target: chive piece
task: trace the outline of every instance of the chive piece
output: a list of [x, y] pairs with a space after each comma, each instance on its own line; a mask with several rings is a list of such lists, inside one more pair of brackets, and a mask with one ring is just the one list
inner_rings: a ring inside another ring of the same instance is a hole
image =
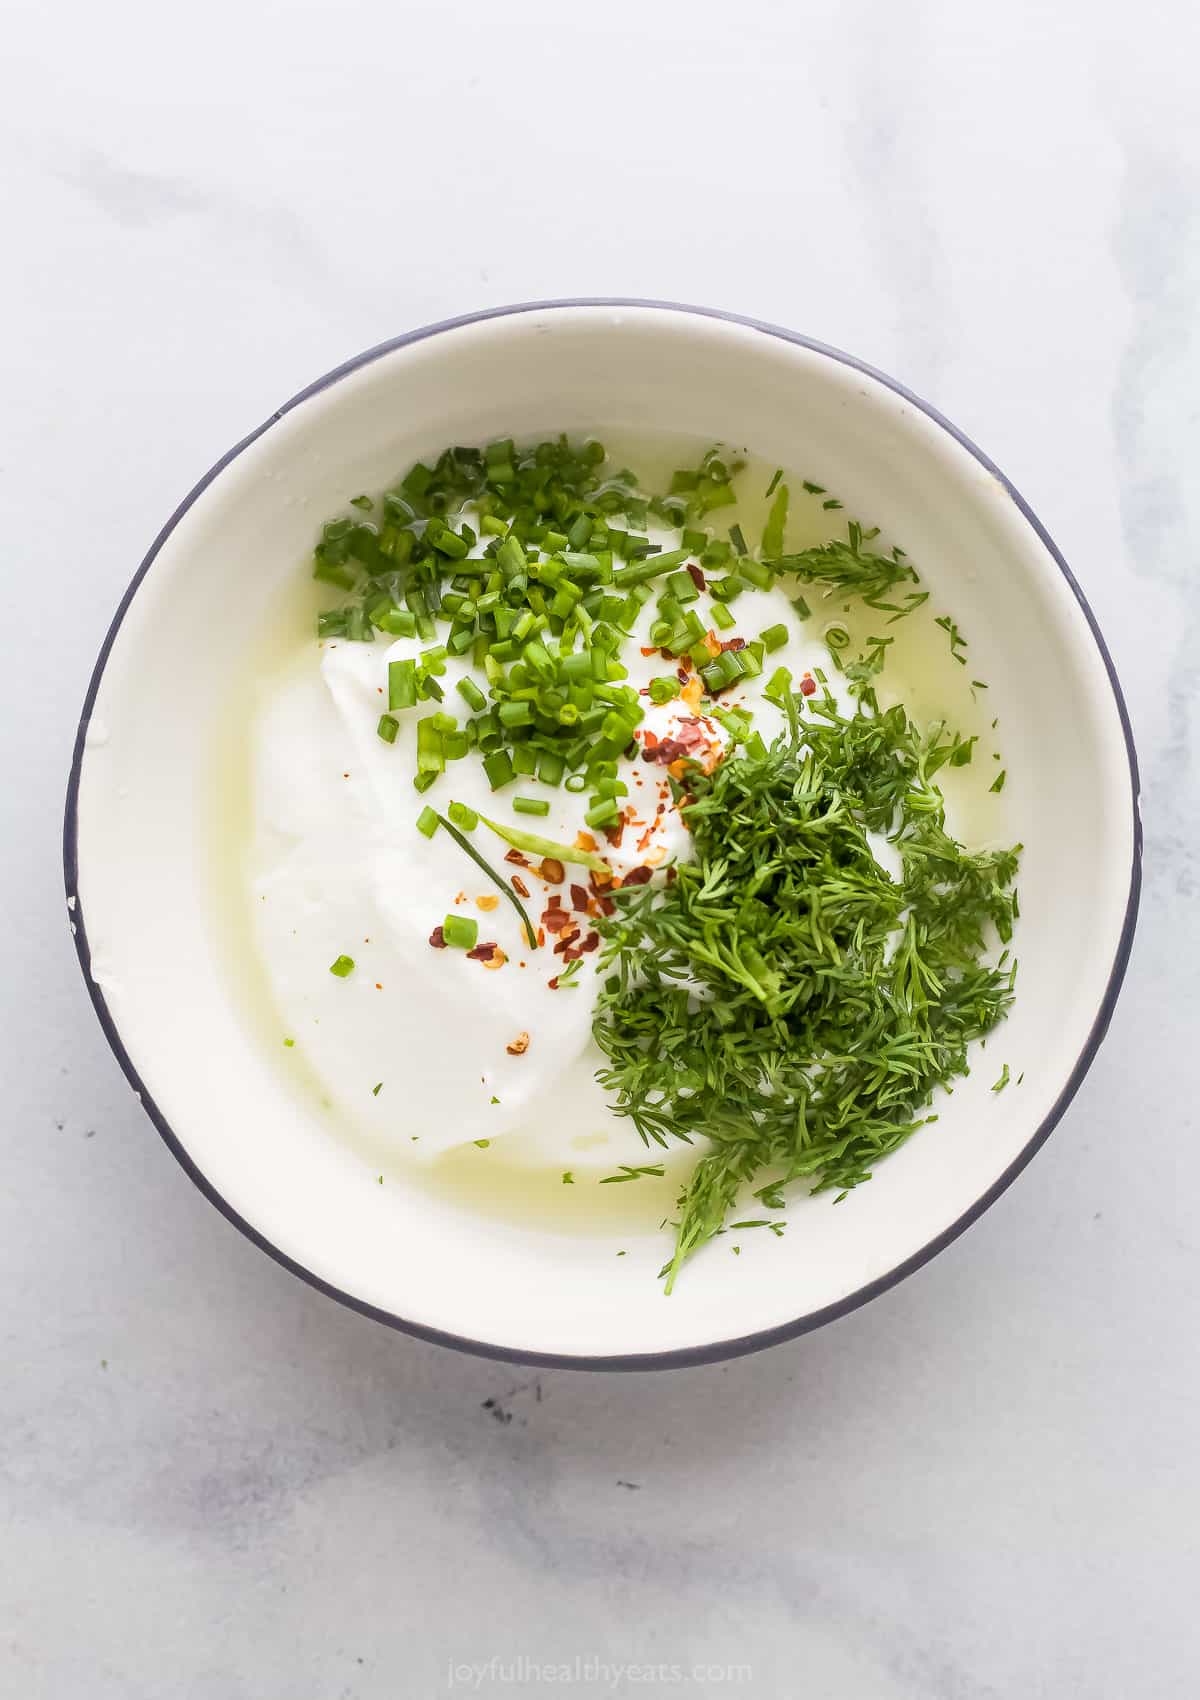
[[598, 872], [609, 872], [608, 865], [599, 855], [531, 834], [480, 815], [480, 820], [511, 846], [528, 854], [583, 866]]
[[772, 652], [786, 645], [790, 636], [787, 627], [782, 623], [778, 623], [767, 628], [759, 634], [759, 639], [768, 653]]
[[802, 621], [810, 618], [811, 614], [811, 610], [807, 602], [801, 595], [792, 600], [792, 606]]
[[732, 629], [736, 622], [736, 618], [726, 605], [718, 601], [713, 603], [710, 609], [710, 616], [715, 627], [724, 630]]
[[998, 793], [1002, 791], [1004, 787], [1006, 779], [1006, 770], [1001, 770], [988, 790], [993, 793]]
[[399, 730], [399, 722], [394, 715], [386, 713], [380, 716], [377, 726], [377, 733], [380, 739], [389, 744], [394, 744]]
[[376, 1097], [378, 1096], [382, 1088], [383, 1082], [381, 1081], [372, 1088], [372, 1095]]
[[416, 664], [413, 659], [390, 661], [388, 671], [388, 707], [393, 710], [414, 707], [417, 700], [416, 677]]
[[330, 973], [339, 978], [344, 979], [352, 973], [355, 967], [354, 959], [347, 955], [341, 953], [330, 967]]
[[546, 799], [517, 796], [511, 801], [514, 811], [522, 814], [544, 816], [549, 814], [551, 803]]
[[416, 821], [417, 830], [428, 838], [432, 838], [437, 829], [438, 821], [438, 814], [430, 807], [425, 805], [420, 812]]
[[740, 556], [745, 556], [750, 553], [743, 533], [740, 524], [735, 523], [729, 530], [729, 536], [735, 551]]
[[766, 499], [770, 499], [783, 476], [783, 468], [777, 468], [774, 473], [766, 491]]
[[770, 567], [748, 558], [742, 558], [738, 564], [738, 574], [758, 589], [767, 589], [771, 587], [774, 581], [774, 576]]
[[495, 791], [510, 783], [514, 776], [513, 762], [507, 750], [498, 749], [486, 756], [483, 765], [492, 790]]
[[781, 485], [774, 499], [765, 524], [762, 539], [762, 553], [765, 558], [770, 559], [782, 555], [784, 548], [784, 535], [787, 522], [789, 503], [789, 493], [787, 485]]
[[442, 924], [442, 935], [446, 946], [468, 951], [475, 948], [478, 938], [478, 922], [473, 918], [457, 913], [447, 914]]
[[527, 944], [530, 949], [538, 949], [536, 933], [521, 902], [509, 883], [498, 874], [453, 823], [444, 816], [438, 815], [438, 821], [459, 846], [503, 894], [514, 907], [525, 930]]
[[994, 1094], [1003, 1090], [1010, 1082], [1010, 1070], [1007, 1062], [1003, 1065], [1001, 1074], [997, 1081], [992, 1085], [991, 1090]]
[[479, 818], [478, 813], [469, 806], [453, 800], [449, 805], [448, 812], [449, 818], [465, 831], [473, 831], [478, 824]]
[[383, 610], [377, 620], [380, 629], [391, 635], [404, 636], [414, 636], [417, 628], [416, 616], [408, 609], [393, 605]]
[[678, 697], [682, 688], [680, 681], [675, 676], [654, 677], [650, 682], [649, 689], [651, 701], [656, 704], [661, 705]]
[[616, 823], [620, 817], [620, 808], [616, 798], [600, 798], [585, 811], [585, 822], [590, 827], [602, 828]]

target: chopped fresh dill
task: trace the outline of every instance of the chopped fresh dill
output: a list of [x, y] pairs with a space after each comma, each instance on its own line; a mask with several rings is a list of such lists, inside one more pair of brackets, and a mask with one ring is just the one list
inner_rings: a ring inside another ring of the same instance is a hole
[[[933, 1090], [965, 1073], [968, 1045], [996, 1025], [1010, 1005], [1016, 966], [1006, 950], [992, 963], [989, 945], [1011, 939], [1019, 848], [971, 855], [948, 835], [936, 775], [963, 743], [939, 725], [923, 734], [898, 705], [882, 712], [866, 686], [852, 716], [815, 697], [803, 719], [795, 696], [786, 698], [791, 731], [762, 753], [740, 748], [708, 775], [690, 768], [685, 813], [696, 852], [667, 887], [639, 886], [619, 891], [615, 916], [601, 923], [606, 975], [593, 1030], [607, 1061], [597, 1077], [647, 1144], [703, 1138], [708, 1144], [680, 1198], [674, 1254], [663, 1271], [669, 1291], [685, 1258], [720, 1230], [742, 1188], [772, 1164], [789, 1180], [845, 1195], [925, 1121]], [[903, 866], [896, 881], [875, 860], [867, 834], [886, 833]], [[781, 1181], [762, 1189], [768, 1208], [782, 1205]]]
[[600, 1184], [613, 1184], [632, 1181], [645, 1176], [653, 1176], [661, 1178], [665, 1172], [662, 1164], [638, 1166], [632, 1166], [621, 1164], [618, 1173], [601, 1178]]
[[950, 651], [954, 659], [962, 665], [966, 666], [966, 641], [954, 621], [948, 616], [941, 616], [934, 621], [936, 625], [946, 631], [949, 639]]

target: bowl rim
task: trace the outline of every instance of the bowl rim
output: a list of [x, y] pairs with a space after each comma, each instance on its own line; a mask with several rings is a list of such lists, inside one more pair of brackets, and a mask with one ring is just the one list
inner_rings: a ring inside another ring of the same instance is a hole
[[[489, 1359], [548, 1368], [627, 1371], [684, 1367], [727, 1360], [791, 1340], [848, 1314], [898, 1284], [948, 1247], [1002, 1195], [1049, 1137], [1077, 1092], [1107, 1032], [1127, 967], [1139, 908], [1142, 862], [1139, 770], [1129, 714], [1114, 663], [1084, 592], [1044, 525], [1008, 478], [977, 445], [934, 406], [870, 363], [831, 345], [767, 321], [716, 308], [638, 297], [573, 297], [490, 307], [418, 327], [368, 348], [305, 386], [226, 452], [198, 480], [162, 526], [127, 587], [104, 638], [87, 689], [76, 734], [66, 796], [63, 853], [69, 919], [85, 984], [108, 1044], [153, 1125], [194, 1185], [244, 1236], [292, 1274], [352, 1310], [413, 1337]], [[91, 971], [91, 956], [78, 888], [78, 797], [88, 724], [113, 644], [138, 589], [181, 519], [231, 462], [296, 407], [369, 364], [404, 347], [468, 325], [529, 313], [578, 308], [609, 310], [645, 309], [690, 315], [751, 329], [816, 353], [873, 379], [937, 424], [1000, 483], [1060, 570], [1081, 610], [1104, 665], [1116, 707], [1128, 761], [1132, 818], [1132, 854], [1125, 912], [1109, 978], [1092, 1027], [1057, 1100], [1007, 1168], [956, 1221], [894, 1267], [835, 1302], [773, 1327], [696, 1346], [632, 1354], [578, 1354], [526, 1351], [424, 1325], [367, 1302], [329, 1282], [285, 1253], [233, 1208], [198, 1167], [146, 1089]]]

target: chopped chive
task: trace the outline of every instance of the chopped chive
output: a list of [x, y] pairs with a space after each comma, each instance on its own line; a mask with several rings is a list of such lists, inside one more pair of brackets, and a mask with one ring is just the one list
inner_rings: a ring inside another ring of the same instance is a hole
[[514, 770], [512, 758], [507, 750], [499, 749], [491, 753], [484, 758], [483, 766], [492, 790], [495, 791], [510, 783], [514, 776]]
[[781, 485], [769, 512], [764, 528], [762, 540], [762, 552], [764, 557], [768, 559], [782, 555], [784, 548], [784, 537], [787, 521], [789, 505], [789, 493], [787, 485]]
[[348, 955], [342, 954], [330, 965], [330, 973], [339, 978], [345, 978], [351, 974], [355, 967], [355, 960]]
[[789, 634], [786, 625], [779, 623], [767, 628], [759, 634], [759, 639], [768, 653], [772, 652], [784, 646], [788, 642]]
[[437, 829], [438, 821], [438, 814], [430, 807], [425, 805], [420, 812], [416, 821], [417, 830], [428, 838], [432, 838]]
[[609, 872], [608, 865], [600, 856], [578, 848], [561, 844], [490, 819], [481, 815], [480, 820], [511, 846], [528, 854], [583, 866], [598, 872]]
[[990, 792], [994, 793], [998, 793], [1002, 791], [1004, 787], [1006, 779], [1006, 770], [1002, 769], [994, 781], [989, 788]]
[[479, 818], [478, 813], [469, 806], [457, 801], [451, 801], [447, 811], [450, 819], [465, 831], [473, 831], [478, 824]]
[[[536, 935], [529, 918], [519, 898], [509, 883], [497, 873], [456, 826], [444, 816], [438, 815], [438, 822], [470, 858], [503, 894], [514, 907], [524, 928], [528, 947], [532, 949], [538, 948]], [[486, 822], [495, 830], [500, 831], [493, 822]]]
[[386, 713], [380, 716], [377, 726], [377, 733], [380, 739], [389, 744], [394, 744], [399, 728], [399, 722], [394, 715]]
[[388, 706], [391, 710], [408, 708], [416, 705], [417, 697], [416, 664], [413, 659], [391, 660], [388, 669]]
[[735, 523], [729, 530], [729, 536], [735, 551], [740, 556], [745, 556], [750, 553], [743, 533], [740, 524]]
[[528, 815], [544, 816], [549, 814], [551, 804], [546, 799], [517, 796], [512, 799], [512, 806], [515, 812]]
[[473, 918], [457, 913], [447, 914], [442, 924], [442, 936], [448, 947], [466, 950], [474, 949], [478, 939], [478, 922]]

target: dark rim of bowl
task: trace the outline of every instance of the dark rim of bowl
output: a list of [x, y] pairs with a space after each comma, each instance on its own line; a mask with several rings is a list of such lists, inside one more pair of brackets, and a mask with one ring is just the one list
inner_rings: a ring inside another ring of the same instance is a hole
[[[160, 531], [125, 592], [104, 641], [89, 684], [76, 737], [66, 801], [64, 837], [64, 872], [76, 947], [87, 988], [108, 1043], [154, 1125], [193, 1183], [232, 1224], [278, 1263], [326, 1295], [364, 1315], [417, 1338], [489, 1358], [544, 1367], [633, 1370], [689, 1366], [723, 1360], [782, 1343], [846, 1315], [892, 1287], [935, 1257], [996, 1201], [1045, 1142], [1074, 1097], [1108, 1029], [1129, 958], [1140, 896], [1142, 843], [1137, 759], [1127, 708], [1111, 656], [1083, 592], [1044, 526], [1009, 480], [976, 445], [937, 410], [894, 379], [850, 354], [789, 330], [727, 311], [665, 301], [600, 297], [531, 302], [483, 310], [416, 329], [364, 351], [304, 388], [218, 460], [191, 490]], [[1053, 1107], [1003, 1174], [950, 1226], [894, 1268], [835, 1303], [775, 1327], [698, 1346], [655, 1352], [596, 1356], [526, 1351], [460, 1336], [402, 1318], [339, 1289], [287, 1255], [234, 1210], [199, 1169], [146, 1090], [91, 973], [85, 922], [78, 896], [78, 794], [87, 728], [105, 666], [117, 633], [139, 587], [177, 523], [221, 472], [241, 453], [295, 407], [364, 366], [406, 345], [470, 324], [523, 313], [577, 308], [656, 309], [733, 323], [811, 350], [861, 373], [900, 396], [943, 429], [998, 480], [1058, 566], [1082, 610], [1108, 674], [1127, 750], [1133, 823], [1133, 853], [1125, 915], [1107, 986], [1088, 1039]]]

